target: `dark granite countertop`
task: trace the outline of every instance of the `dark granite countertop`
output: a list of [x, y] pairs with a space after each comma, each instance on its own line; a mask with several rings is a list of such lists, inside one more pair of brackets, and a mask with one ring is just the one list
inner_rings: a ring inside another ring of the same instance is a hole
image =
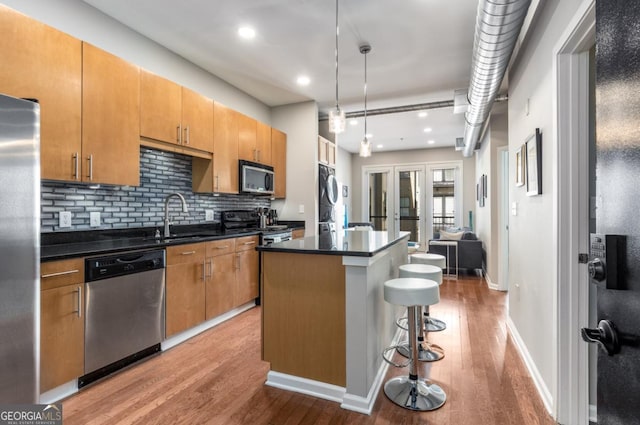
[[[118, 229], [45, 233], [41, 234], [41, 253], [40, 257], [42, 262], [96, 255], [132, 250], [149, 249], [169, 246], [260, 234], [263, 229], [251, 229], [225, 230], [221, 229], [219, 223], [198, 225], [180, 225], [172, 226], [172, 237], [156, 239], [155, 232], [158, 228], [154, 226], [126, 229]], [[294, 221], [292, 224], [286, 223], [290, 229], [305, 227]]]
[[298, 239], [276, 243], [270, 245], [258, 247], [256, 250], [266, 252], [280, 252], [329, 255], [352, 256], [372, 256], [394, 244], [402, 240], [408, 240], [410, 232], [402, 232], [398, 235], [390, 231], [378, 231], [346, 230], [341, 232], [336, 232], [334, 240], [330, 237], [316, 235]]

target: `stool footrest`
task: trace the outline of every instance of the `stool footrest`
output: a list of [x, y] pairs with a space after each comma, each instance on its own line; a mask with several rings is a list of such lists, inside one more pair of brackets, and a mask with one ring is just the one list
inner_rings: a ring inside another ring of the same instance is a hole
[[399, 345], [395, 345], [393, 346], [387, 347], [387, 348], [383, 350], [382, 357], [384, 361], [393, 366], [399, 368], [403, 368], [408, 366], [411, 362], [410, 358], [406, 363], [402, 364], [400, 363], [396, 363], [392, 360], [387, 357], [387, 353], [398, 349]]

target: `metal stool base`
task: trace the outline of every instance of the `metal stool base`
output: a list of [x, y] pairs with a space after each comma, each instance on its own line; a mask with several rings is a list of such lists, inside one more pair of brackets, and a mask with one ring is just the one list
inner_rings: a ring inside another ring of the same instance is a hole
[[430, 332], [435, 332], [442, 331], [446, 329], [446, 324], [444, 321], [428, 316], [424, 318], [425, 331]]
[[[444, 351], [441, 347], [435, 344], [431, 344], [427, 342], [423, 342], [418, 345], [418, 360], [424, 362], [431, 362], [440, 360], [445, 357]], [[411, 357], [410, 356], [410, 348], [408, 343], [404, 343], [396, 346], [396, 351], [401, 355], [407, 358]]]
[[412, 380], [405, 376], [400, 376], [392, 379], [386, 382], [384, 386], [385, 395], [394, 403], [404, 408], [415, 411], [431, 411], [440, 408], [446, 402], [446, 395], [442, 388], [435, 384], [431, 384], [422, 379]]

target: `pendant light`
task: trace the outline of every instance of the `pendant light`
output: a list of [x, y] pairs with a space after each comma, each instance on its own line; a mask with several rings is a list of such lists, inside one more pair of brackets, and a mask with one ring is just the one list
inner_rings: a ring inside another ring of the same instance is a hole
[[364, 72], [364, 137], [361, 142], [359, 152], [359, 156], [364, 157], [371, 157], [371, 144], [367, 136], [367, 70], [367, 55], [371, 50], [371, 46], [367, 44], [360, 45], [360, 51], [364, 56], [364, 65], [365, 63]]
[[335, 59], [336, 81], [335, 85], [336, 93], [336, 101], [335, 108], [329, 112], [329, 131], [336, 134], [344, 132], [346, 124], [345, 112], [339, 107], [338, 82], [339, 73], [338, 72], [338, 40], [339, 36], [338, 13], [338, 0], [336, 0], [336, 25], [335, 48]]

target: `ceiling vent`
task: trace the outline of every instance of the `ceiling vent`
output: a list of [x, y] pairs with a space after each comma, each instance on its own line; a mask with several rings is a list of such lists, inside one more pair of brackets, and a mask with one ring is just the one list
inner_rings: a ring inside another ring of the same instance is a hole
[[479, 0], [470, 81], [467, 97], [469, 104], [465, 117], [465, 127], [463, 156], [468, 157], [472, 156], [475, 149], [484, 132], [491, 109], [503, 79], [529, 7], [531, 0]]

